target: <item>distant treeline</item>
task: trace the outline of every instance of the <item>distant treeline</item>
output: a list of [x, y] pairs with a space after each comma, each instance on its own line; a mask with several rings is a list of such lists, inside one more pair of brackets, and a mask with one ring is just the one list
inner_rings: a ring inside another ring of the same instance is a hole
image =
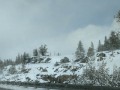
[[120, 32], [118, 32], [112, 31], [109, 37], [108, 38], [105, 36], [104, 42], [102, 45], [100, 39], [99, 41], [97, 52], [98, 50], [98, 52], [103, 51], [107, 51], [120, 49]]
[[23, 54], [19, 54], [17, 55], [15, 60], [9, 59], [4, 60], [0, 60], [0, 69], [2, 70], [5, 66], [12, 65], [24, 64], [29, 63], [32, 58], [33, 57], [37, 57], [46, 56], [47, 54], [47, 46], [45, 45], [41, 45], [38, 49], [34, 49], [33, 51], [33, 55], [31, 57], [29, 53], [24, 52]]

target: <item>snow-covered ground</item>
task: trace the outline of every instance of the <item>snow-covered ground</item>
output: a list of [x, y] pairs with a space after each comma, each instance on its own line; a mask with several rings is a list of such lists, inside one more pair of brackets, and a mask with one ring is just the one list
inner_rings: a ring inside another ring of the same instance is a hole
[[[10, 74], [8, 71], [11, 66], [8, 66], [3, 69], [3, 73], [0, 76], [0, 80], [3, 81], [17, 81], [15, 82], [19, 81], [24, 82], [29, 80], [26, 78], [30, 78], [30, 81], [35, 82], [36, 80], [42, 83], [46, 82], [50, 82], [48, 81], [46, 81], [42, 79], [42, 76], [45, 75], [51, 75], [55, 77], [57, 77], [63, 75], [73, 75], [73, 71], [72, 70], [73, 68], [77, 68], [77, 71], [74, 72], [74, 74], [79, 75], [81, 75], [86, 64], [84, 63], [76, 62], [72, 62], [75, 60], [75, 56], [73, 55], [68, 55], [64, 56], [50, 56], [48, 57], [52, 59], [49, 62], [45, 63], [34, 63], [36, 64], [30, 63], [25, 65], [25, 69], [29, 70], [28, 71], [28, 73], [25, 73], [21, 72], [22, 65], [17, 65], [15, 66], [17, 70], [18, 71], [14, 74]], [[113, 52], [113, 54], [112, 56], [112, 52], [108, 51], [100, 52], [95, 54], [95, 61], [94, 63], [96, 67], [99, 66], [100, 63], [105, 62], [106, 64], [106, 68], [110, 69], [109, 70], [109, 73], [112, 74], [113, 72], [113, 68], [117, 66], [118, 67], [120, 67], [120, 50], [117, 50]], [[55, 65], [56, 62], [61, 62], [59, 61], [65, 57], [68, 57], [70, 61], [71, 62], [65, 63], [60, 63], [60, 65], [56, 66]], [[97, 56], [101, 53], [104, 53], [105, 55], [105, 57], [101, 58], [104, 60], [100, 61], [100, 57]], [[44, 68], [47, 71], [43, 71]]]
[[[106, 68], [110, 69], [109, 70], [109, 73], [112, 74], [113, 73], [113, 69], [116, 67], [120, 67], [120, 50], [114, 50], [116, 51], [111, 52], [113, 51], [105, 51], [99, 53], [103, 53], [105, 54], [105, 57], [103, 58], [104, 60], [99, 62], [97, 61], [99, 57], [97, 57], [96, 58], [96, 65], [98, 66], [101, 62], [105, 62], [106, 64]], [[97, 56], [97, 54], [100, 54], [98, 53], [95, 55]]]
[[[30, 63], [25, 65], [25, 68], [29, 70], [29, 72], [27, 73], [21, 73], [21, 71], [22, 65], [18, 65], [16, 66], [17, 72], [16, 74], [10, 74], [8, 73], [9, 69], [11, 66], [11, 65], [6, 67], [3, 71], [3, 74], [0, 75], [0, 80], [3, 81], [22, 81], [22, 82], [26, 81], [26, 78], [29, 77], [32, 81], [36, 81], [37, 80], [42, 83], [47, 81], [42, 80], [40, 76], [43, 75], [53, 75], [57, 77], [57, 76], [62, 75], [69, 75], [73, 73], [69, 70], [65, 72], [64, 73], [65, 68], [63, 67], [67, 66], [71, 66], [72, 65], [71, 61], [69, 63], [65, 63], [58, 66], [54, 66], [56, 62], [61, 62], [59, 61], [65, 57], [65, 56], [50, 56], [52, 57], [48, 57], [51, 58], [50, 62], [46, 63], [36, 63], [34, 64]], [[71, 60], [73, 60], [73, 56], [71, 55], [70, 55], [66, 56], [66, 57], [70, 57], [68, 58]], [[46, 69], [48, 71], [43, 72], [45, 71], [42, 71], [42, 69]]]
[[14, 85], [1, 84], [0, 83], [0, 87], [7, 89], [14, 90], [59, 90], [57, 89], [53, 89], [41, 88], [30, 87], [26, 87]]

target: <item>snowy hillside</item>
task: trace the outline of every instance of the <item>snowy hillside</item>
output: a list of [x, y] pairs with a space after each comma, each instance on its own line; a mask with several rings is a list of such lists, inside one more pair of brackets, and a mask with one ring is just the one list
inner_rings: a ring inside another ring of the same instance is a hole
[[[116, 51], [111, 52], [113, 51], [106, 51], [100, 52], [96, 54], [96, 65], [98, 66], [101, 62], [105, 62], [106, 64], [106, 68], [108, 68], [110, 72], [108, 73], [112, 74], [113, 72], [114, 67], [120, 67], [120, 50], [116, 50]], [[101, 53], [105, 54], [106, 55], [102, 58], [103, 60], [99, 62], [100, 58], [100, 57], [97, 56]]]
[[[44, 57], [44, 58], [43, 62], [40, 63], [29, 63], [24, 66], [25, 72], [23, 72], [21, 71], [23, 67], [21, 64], [15, 66], [16, 69], [16, 73], [12, 74], [9, 73], [9, 68], [10, 70], [11, 65], [8, 66], [4, 68], [2, 74], [0, 76], [0, 80], [3, 81], [13, 81], [20, 82], [18, 81], [25, 82], [35, 82], [37, 81], [41, 83], [48, 82], [50, 82], [50, 78], [55, 77], [53, 78], [57, 78], [61, 76], [66, 76], [75, 75], [80, 76], [83, 72], [83, 71], [86, 67], [87, 64], [85, 63], [81, 63], [78, 61], [74, 62], [75, 60], [75, 59], [74, 55], [68, 55], [66, 56], [48, 56]], [[100, 52], [95, 54], [95, 60], [93, 61], [96, 68], [103, 62], [107, 63], [106, 64], [106, 68], [110, 69], [109, 70], [109, 74], [112, 74], [115, 67], [120, 67], [120, 50], [117, 50], [113, 52], [108, 51]], [[48, 59], [46, 58], [50, 58], [51, 59], [47, 62], [44, 62], [44, 61]], [[66, 59], [69, 61], [65, 61], [64, 63], [64, 59]], [[50, 76], [52, 77], [49, 77]]]
[[[11, 65], [6, 67], [5, 69], [4, 67], [3, 74], [1, 74], [1, 78], [0, 79], [3, 81], [20, 81], [25, 82], [23, 81], [28, 81], [29, 77], [31, 82], [32, 80], [33, 82], [37, 80], [40, 82], [47, 82], [41, 79], [43, 75], [51, 75], [57, 77], [61, 75], [68, 75], [72, 74], [71, 75], [73, 74], [71, 70], [72, 63], [71, 63], [72, 61], [70, 60], [73, 60], [74, 59], [72, 55], [70, 55], [68, 56], [70, 61], [69, 62], [65, 63], [60, 63], [60, 60], [64, 58], [64, 56], [53, 56], [44, 58], [45, 61], [47, 58], [51, 58], [51, 60], [49, 62], [45, 63], [46, 62], [40, 63], [36, 63], [34, 64], [30, 63], [25, 65], [25, 69], [29, 72], [25, 73], [23, 73], [21, 72], [22, 66], [23, 65], [19, 65], [15, 66], [17, 70], [17, 73], [15, 74], [9, 74], [9, 72], [8, 72], [11, 66]], [[54, 65], [56, 64], [57, 61], [58, 63], [58, 65]], [[66, 68], [70, 67], [69, 68], [69, 69]], [[78, 71], [79, 73], [79, 70]]]

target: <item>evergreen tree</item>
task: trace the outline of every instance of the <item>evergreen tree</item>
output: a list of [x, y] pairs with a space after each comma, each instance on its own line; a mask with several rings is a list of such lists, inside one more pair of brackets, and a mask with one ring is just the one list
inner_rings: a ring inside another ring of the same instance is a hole
[[117, 22], [120, 22], [120, 10], [119, 10], [115, 18], [117, 19]]
[[111, 50], [119, 49], [120, 48], [119, 45], [119, 37], [117, 36], [115, 31], [112, 31], [109, 39], [110, 41]]
[[92, 54], [93, 57], [95, 53], [94, 45], [93, 42], [91, 42]]
[[3, 64], [4, 62], [4, 66], [13, 65], [16, 63], [14, 61], [10, 59], [5, 59], [7, 60], [4, 60]]
[[1, 59], [0, 61], [0, 69], [1, 71], [4, 67], [4, 63]]
[[91, 43], [91, 48], [95, 49], [94, 48], [94, 45], [92, 41]]
[[93, 50], [90, 46], [88, 49], [87, 56], [89, 57], [94, 56], [92, 54]]
[[24, 52], [22, 56], [21, 54], [21, 58], [22, 64], [25, 64], [26, 62], [30, 57], [28, 53]]
[[99, 41], [97, 52], [98, 50], [98, 52], [103, 51], [103, 44], [102, 46], [100, 39]]
[[22, 62], [20, 54], [19, 53], [16, 57], [15, 64], [21, 64]]
[[24, 62], [23, 55], [21, 54], [20, 58], [21, 60], [22, 65]]
[[91, 47], [89, 47], [87, 54], [88, 57], [94, 56], [95, 52], [94, 51], [94, 46], [92, 41], [91, 43]]
[[30, 57], [28, 53], [24, 52], [23, 57], [23, 62], [25, 65], [26, 61], [26, 59], [27, 61], [29, 57]]
[[39, 50], [35, 49], [33, 51], [33, 56], [38, 56], [38, 51]]
[[7, 64], [8, 65], [14, 65], [15, 63], [12, 59], [8, 59], [6, 60]]
[[110, 45], [109, 38], [108, 40], [106, 36], [105, 35], [104, 46], [104, 50], [110, 50]]
[[76, 57], [76, 59], [83, 59], [85, 55], [85, 52], [81, 41], [79, 41], [78, 47], [75, 53]]
[[117, 39], [118, 49], [120, 49], [120, 31], [116, 32]]
[[39, 49], [39, 51], [40, 55], [45, 56], [47, 52], [47, 45], [41, 45]]

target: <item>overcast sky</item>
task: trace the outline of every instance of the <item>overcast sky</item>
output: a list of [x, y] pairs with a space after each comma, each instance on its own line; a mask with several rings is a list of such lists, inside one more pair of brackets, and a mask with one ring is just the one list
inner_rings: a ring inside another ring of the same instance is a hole
[[29, 52], [31, 52], [34, 48], [38, 48], [41, 44], [47, 44], [48, 48], [49, 51], [53, 53], [54, 52], [59, 52], [63, 54], [70, 54], [75, 52], [78, 43], [81, 39], [86, 50], [89, 46], [91, 41], [92, 41], [97, 45], [99, 39], [103, 39], [105, 35], [108, 35], [110, 31], [113, 24], [114, 15], [120, 10], [120, 0], [0, 0], [0, 58], [2, 59], [13, 58], [13, 60], [18, 53], [23, 53], [24, 51]]

